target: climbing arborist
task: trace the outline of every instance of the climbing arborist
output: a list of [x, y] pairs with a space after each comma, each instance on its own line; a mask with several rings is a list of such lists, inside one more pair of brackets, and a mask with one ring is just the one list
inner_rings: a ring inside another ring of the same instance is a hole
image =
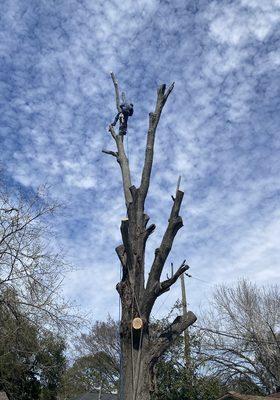
[[127, 131], [127, 125], [128, 117], [129, 117], [133, 115], [133, 105], [131, 102], [130, 104], [126, 103], [122, 103], [120, 106], [121, 111], [117, 114], [115, 118], [113, 123], [110, 125], [115, 126], [118, 121], [119, 121], [119, 134], [122, 135], [126, 135]]

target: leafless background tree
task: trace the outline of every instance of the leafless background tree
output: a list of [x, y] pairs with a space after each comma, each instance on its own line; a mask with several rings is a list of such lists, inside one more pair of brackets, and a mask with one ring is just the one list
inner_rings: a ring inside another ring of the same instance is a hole
[[49, 201], [44, 187], [35, 192], [28, 192], [22, 193], [17, 187], [9, 187], [4, 180], [0, 180], [0, 390], [5, 390], [14, 400], [21, 400], [55, 398], [65, 365], [65, 340], [61, 337], [79, 327], [83, 320], [77, 316], [77, 309], [71, 306], [70, 302], [63, 299], [62, 292], [62, 283], [64, 275], [70, 268], [63, 260], [60, 252], [55, 251], [55, 236], [50, 227], [50, 221], [58, 206]]
[[91, 355], [95, 356], [96, 368], [99, 372], [100, 380], [99, 384], [106, 381], [111, 388], [117, 390], [119, 384], [120, 364], [120, 350], [119, 327], [119, 323], [110, 317], [108, 317], [106, 321], [96, 321], [90, 329], [88, 333], [82, 333], [77, 342], [76, 349], [80, 356], [87, 356]]
[[206, 328], [201, 332], [202, 336], [201, 353], [210, 364], [213, 371], [226, 382], [240, 379], [248, 382], [255, 383], [267, 393], [273, 393], [280, 385], [280, 293], [278, 285], [259, 287], [243, 279], [235, 286], [220, 285], [214, 293], [214, 300], [211, 311], [201, 324]]
[[20, 313], [33, 322], [42, 325], [55, 325], [58, 329], [64, 328], [73, 321], [78, 322], [71, 309], [70, 304], [64, 301], [61, 294], [61, 285], [68, 266], [64, 263], [60, 254], [54, 251], [50, 244], [53, 238], [53, 233], [49, 230], [47, 222], [58, 206], [48, 201], [43, 188], [34, 194], [24, 195], [17, 189], [9, 189], [1, 180], [0, 185], [0, 307], [6, 307], [12, 313]]

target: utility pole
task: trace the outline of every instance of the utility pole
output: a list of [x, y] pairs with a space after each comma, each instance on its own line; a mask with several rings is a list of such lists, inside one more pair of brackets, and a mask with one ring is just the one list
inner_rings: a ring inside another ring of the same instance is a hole
[[[184, 330], [184, 347], [185, 363], [186, 371], [187, 375], [190, 380], [189, 373], [191, 368], [190, 349], [190, 339], [189, 335], [188, 328]], [[183, 316], [185, 317], [187, 314], [187, 299], [186, 294], [185, 277], [185, 273], [184, 273], [180, 275], [181, 282], [182, 300], [182, 304]]]
[[99, 389], [98, 400], [101, 400], [102, 396], [102, 386], [103, 382], [101, 380], [100, 388]]

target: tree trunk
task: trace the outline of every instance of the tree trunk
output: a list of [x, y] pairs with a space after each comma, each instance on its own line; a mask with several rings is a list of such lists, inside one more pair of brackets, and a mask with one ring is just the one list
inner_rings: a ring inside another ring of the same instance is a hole
[[[196, 318], [192, 312], [188, 312], [185, 317], [177, 317], [168, 328], [155, 337], [150, 331], [150, 316], [154, 303], [159, 296], [169, 290], [176, 281], [189, 267], [183, 262], [177, 271], [171, 278], [161, 282], [161, 274], [166, 260], [171, 250], [173, 242], [178, 231], [184, 224], [179, 213], [184, 194], [178, 186], [175, 195], [166, 230], [159, 248], [155, 250], [154, 260], [151, 267], [148, 280], [145, 286], [145, 253], [146, 241], [156, 228], [154, 224], [148, 225], [149, 218], [145, 211], [145, 202], [149, 187], [152, 168], [156, 128], [160, 119], [161, 113], [169, 95], [173, 89], [174, 83], [166, 91], [166, 85], [161, 85], [158, 89], [155, 111], [149, 114], [149, 125], [145, 157], [140, 187], [138, 188], [132, 185], [128, 159], [125, 153], [122, 136], [115, 133], [113, 126], [108, 128], [116, 144], [117, 151], [102, 150], [103, 152], [116, 158], [121, 169], [125, 201], [127, 212], [127, 217], [121, 221], [121, 228], [122, 244], [115, 248], [122, 267], [122, 278], [117, 287], [121, 300], [122, 313], [120, 330], [121, 346], [121, 381], [120, 400], [150, 400], [150, 392], [154, 389], [153, 378], [155, 365], [158, 360], [168, 348], [176, 337], [182, 333], [187, 327], [195, 322]], [[113, 74], [111, 74], [115, 89], [117, 110], [120, 110], [118, 84]], [[142, 322], [140, 329], [133, 329], [132, 324], [134, 318], [140, 318]]]

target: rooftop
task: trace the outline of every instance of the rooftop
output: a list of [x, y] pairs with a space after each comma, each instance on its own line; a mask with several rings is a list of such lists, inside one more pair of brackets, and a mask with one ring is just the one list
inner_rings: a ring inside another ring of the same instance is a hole
[[[99, 393], [97, 392], [92, 392], [90, 393], [85, 393], [74, 398], [71, 400], [99, 400]], [[100, 400], [117, 400], [118, 396], [115, 394], [102, 394]], [[0, 399], [1, 400], [1, 397]]]
[[256, 400], [273, 399], [280, 399], [280, 392], [272, 394], [268, 396], [263, 397], [265, 396], [247, 395], [243, 395], [239, 393], [231, 391], [222, 396], [217, 400]]

